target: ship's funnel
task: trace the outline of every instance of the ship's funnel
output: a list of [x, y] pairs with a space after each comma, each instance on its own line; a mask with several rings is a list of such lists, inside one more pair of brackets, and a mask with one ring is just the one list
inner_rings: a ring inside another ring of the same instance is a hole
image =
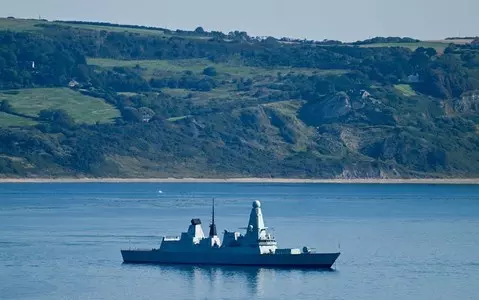
[[199, 239], [204, 238], [204, 234], [202, 229], [201, 226], [201, 220], [197, 218], [191, 220], [191, 224], [188, 229], [188, 234], [193, 237]]

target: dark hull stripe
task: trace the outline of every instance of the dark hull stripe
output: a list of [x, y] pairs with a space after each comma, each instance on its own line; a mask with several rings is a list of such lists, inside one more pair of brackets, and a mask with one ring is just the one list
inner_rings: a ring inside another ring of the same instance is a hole
[[179, 262], [153, 262], [131, 261], [124, 261], [125, 264], [132, 264], [155, 265], [187, 265], [210, 266], [249, 266], [262, 267], [269, 268], [267, 267], [282, 268], [295, 268], [299, 269], [304, 268], [310, 269], [311, 268], [318, 268], [331, 269], [332, 264], [304, 264], [300, 265], [290, 264], [265, 264], [243, 263], [193, 263], [185, 262], [187, 263]]

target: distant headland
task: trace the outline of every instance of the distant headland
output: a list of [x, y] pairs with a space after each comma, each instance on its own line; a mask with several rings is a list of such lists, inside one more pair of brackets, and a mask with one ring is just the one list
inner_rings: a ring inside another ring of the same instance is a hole
[[436, 179], [438, 178], [430, 179], [425, 178], [419, 179], [415, 178], [411, 179], [374, 179], [370, 178], [366, 179], [315, 179], [271, 178], [226, 178], [222, 179], [216, 178], [0, 178], [0, 183], [273, 183], [296, 184], [312, 183], [353, 184], [475, 184], [479, 184], [479, 178], [472, 178], [468, 179], [460, 178]]
[[[479, 38], [472, 36], [430, 41], [419, 40], [413, 37], [375, 37], [361, 41], [313, 40], [253, 36], [238, 30], [226, 33], [206, 30], [201, 26], [191, 31], [101, 22], [55, 21], [9, 17], [0, 20], [0, 176], [7, 178], [64, 178], [60, 179], [3, 179], [12, 181], [87, 181], [146, 181], [132, 178], [184, 178], [180, 179], [152, 179], [148, 181], [183, 182], [280, 182], [421, 183], [476, 182], [476, 179], [443, 179], [448, 178], [479, 178]], [[329, 179], [283, 179], [279, 178], [333, 178]], [[78, 176], [103, 179], [70, 179]], [[379, 179], [375, 178], [425, 178], [421, 179]]]

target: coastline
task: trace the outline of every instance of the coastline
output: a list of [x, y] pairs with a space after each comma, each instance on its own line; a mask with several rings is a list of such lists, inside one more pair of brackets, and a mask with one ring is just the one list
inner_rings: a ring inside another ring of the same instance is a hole
[[226, 178], [222, 179], [216, 178], [69, 178], [65, 177], [63, 178], [0, 178], [0, 183], [285, 183], [283, 184], [320, 183], [347, 184], [475, 184], [479, 184], [479, 178], [445, 178], [399, 179], [382, 179], [376, 178], [354, 179], [308, 179], [286, 178]]

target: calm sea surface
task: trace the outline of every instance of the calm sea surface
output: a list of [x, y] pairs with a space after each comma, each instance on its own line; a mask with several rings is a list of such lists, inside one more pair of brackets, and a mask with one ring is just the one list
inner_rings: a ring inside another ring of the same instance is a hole
[[[0, 184], [0, 299], [369, 299], [479, 299], [479, 186], [409, 185], [272, 184], [190, 184], [134, 183], [127, 184], [97, 183], [51, 184]], [[339, 248], [342, 253], [332, 271], [282, 270], [266, 268], [123, 265], [119, 249], [133, 247], [157, 248], [161, 235], [176, 235], [186, 230], [191, 218], [198, 217], [203, 220], [203, 231], [208, 231], [211, 197], [216, 197], [218, 232], [246, 226], [252, 200], [261, 199], [265, 221], [281, 247], [310, 246], [319, 251], [335, 251]]]

